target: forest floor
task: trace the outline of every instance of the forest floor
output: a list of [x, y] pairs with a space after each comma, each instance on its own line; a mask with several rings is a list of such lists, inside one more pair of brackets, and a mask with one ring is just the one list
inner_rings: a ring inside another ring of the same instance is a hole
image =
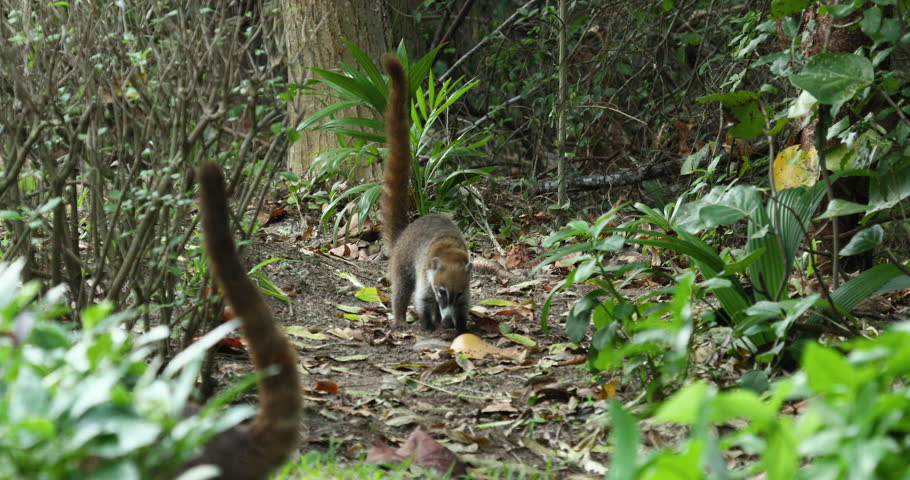
[[[597, 379], [585, 368], [586, 352], [566, 340], [563, 325], [567, 310], [580, 295], [578, 290], [556, 293], [550, 314], [548, 334], [543, 332], [539, 311], [549, 292], [569, 271], [569, 266], [551, 265], [532, 276], [535, 259], [542, 251], [537, 245], [557, 223], [545, 218], [526, 219], [529, 226], [522, 243], [495, 249], [489, 239], [476, 239], [471, 248], [475, 263], [472, 287], [473, 304], [468, 329], [482, 340], [465, 348], [487, 349], [486, 355], [456, 355], [450, 348], [456, 332], [440, 328], [428, 334], [415, 323], [396, 329], [392, 324], [385, 271], [388, 264], [379, 247], [381, 241], [353, 240], [333, 250], [330, 236], [317, 227], [318, 218], [302, 218], [289, 208], [285, 215], [261, 228], [243, 254], [249, 266], [280, 257], [259, 271], [287, 294], [290, 302], [269, 298], [270, 304], [298, 350], [306, 404], [303, 450], [332, 448], [344, 458], [361, 459], [376, 441], [398, 446], [419, 426], [471, 466], [513, 464], [532, 472], [548, 472], [551, 479], [601, 477], [608, 454], [609, 421], [606, 412], [606, 399], [615, 397], [626, 403], [640, 399], [635, 379]], [[248, 356], [237, 350], [217, 354], [215, 377], [221, 381], [250, 372]], [[648, 444], [661, 445], [677, 440], [681, 429], [656, 426], [643, 433]], [[641, 253], [631, 250], [616, 254], [616, 262], [641, 261]], [[375, 286], [385, 303], [362, 296]], [[651, 285], [626, 293], [636, 297], [661, 285]], [[373, 231], [360, 238], [377, 238]], [[518, 334], [508, 339], [502, 331]], [[416, 317], [411, 307], [409, 321]]]
[[[482, 342], [469, 343], [466, 349], [483, 350], [484, 358], [477, 354], [459, 355], [452, 350], [455, 331], [440, 328], [428, 334], [413, 323], [404, 327], [392, 326], [385, 275], [387, 261], [381, 253], [375, 226], [368, 225], [361, 237], [332, 248], [331, 237], [318, 227], [318, 218], [301, 218], [294, 209], [272, 206], [269, 212], [283, 214], [262, 226], [243, 254], [249, 266], [280, 257], [259, 270], [288, 296], [288, 301], [268, 300], [298, 350], [306, 404], [301, 451], [333, 449], [338, 456], [361, 460], [376, 442], [399, 447], [418, 426], [473, 468], [508, 464], [553, 478], [602, 478], [609, 456], [610, 434], [607, 399], [616, 398], [636, 413], [644, 407], [640, 377], [619, 374], [598, 379], [585, 367], [587, 353], [565, 338], [564, 322], [567, 311], [588, 287], [581, 286], [554, 295], [547, 333], [541, 328], [540, 310], [548, 294], [569, 273], [569, 266], [557, 263], [532, 274], [544, 238], [561, 223], [542, 213], [514, 221], [522, 224], [521, 242], [495, 249], [489, 238], [476, 237], [470, 241], [475, 266], [472, 287], [473, 304], [468, 327]], [[748, 366], [720, 353], [729, 350], [730, 328], [714, 327], [695, 331], [689, 376], [703, 378], [724, 388], [737, 384]], [[667, 447], [685, 436], [685, 428], [643, 421], [639, 426], [645, 448]], [[241, 351], [218, 353], [215, 374], [220, 382], [251, 371], [247, 356]], [[630, 298], [654, 293], [664, 286], [646, 277], [621, 292]], [[642, 261], [642, 252], [630, 249], [616, 253], [610, 261], [620, 263]], [[646, 252], [647, 259], [682, 273], [674, 259], [652, 259], [653, 252]], [[730, 466], [750, 461], [748, 454], [728, 454]]]

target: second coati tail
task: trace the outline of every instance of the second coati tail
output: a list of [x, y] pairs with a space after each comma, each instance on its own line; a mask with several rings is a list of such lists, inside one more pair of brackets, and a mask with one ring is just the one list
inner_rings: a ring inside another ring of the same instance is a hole
[[382, 57], [382, 65], [391, 78], [391, 91], [386, 112], [386, 123], [388, 152], [384, 167], [384, 182], [381, 199], [385, 238], [390, 250], [389, 274], [393, 291], [392, 306], [395, 323], [402, 326], [406, 320], [406, 312], [413, 296], [423, 329], [431, 331], [440, 323], [447, 328], [455, 327], [459, 333], [467, 331], [467, 319], [470, 306], [470, 283], [471, 265], [467, 246], [460, 230], [452, 220], [440, 215], [426, 215], [409, 224], [408, 220], [410, 161], [410, 142], [407, 118], [408, 87], [404, 67], [394, 55], [387, 54]]
[[265, 374], [258, 382], [260, 401], [259, 412], [250, 423], [238, 426], [221, 433], [209, 442], [200, 456], [190, 465], [213, 464], [221, 469], [220, 479], [227, 480], [265, 479], [272, 470], [284, 463], [288, 454], [299, 445], [299, 422], [302, 409], [296, 353], [278, 326], [254, 283], [249, 279], [238, 257], [229, 226], [229, 219], [224, 177], [219, 166], [207, 161], [198, 169], [198, 180], [200, 184], [200, 206], [205, 246], [214, 275], [226, 298], [242, 321], [243, 330], [255, 369], [260, 372], [277, 367], [277, 372]]

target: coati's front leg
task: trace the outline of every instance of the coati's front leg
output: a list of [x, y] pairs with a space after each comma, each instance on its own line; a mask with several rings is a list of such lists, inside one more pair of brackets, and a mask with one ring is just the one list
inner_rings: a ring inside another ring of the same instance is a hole
[[423, 286], [424, 288], [417, 287], [415, 302], [422, 326], [427, 331], [433, 331], [440, 322], [440, 311], [431, 287], [427, 286]]
[[412, 272], [408, 272], [406, 268], [394, 268], [394, 263], [392, 267], [390, 278], [393, 287], [392, 298], [392, 305], [394, 321], [395, 325], [400, 327], [406, 325], [407, 310], [411, 299], [414, 293], [416, 280]]

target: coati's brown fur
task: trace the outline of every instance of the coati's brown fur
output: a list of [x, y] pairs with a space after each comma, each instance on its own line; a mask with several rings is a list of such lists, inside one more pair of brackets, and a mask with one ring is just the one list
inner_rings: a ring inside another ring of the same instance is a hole
[[259, 381], [260, 408], [258, 414], [250, 423], [238, 426], [219, 434], [207, 444], [202, 454], [188, 465], [215, 464], [221, 471], [219, 478], [223, 480], [256, 480], [266, 478], [271, 471], [285, 462], [287, 455], [298, 446], [299, 436], [298, 432], [302, 406], [296, 354], [275, 321], [253, 282], [248, 278], [237, 254], [229, 226], [229, 219], [224, 177], [219, 166], [207, 161], [198, 169], [198, 180], [200, 184], [200, 206], [205, 246], [213, 272], [227, 300], [241, 319], [247, 344], [256, 370], [260, 372], [277, 367], [277, 373], [264, 375]]
[[390, 53], [382, 57], [382, 65], [390, 77], [392, 86], [386, 113], [387, 143], [388, 153], [384, 168], [384, 184], [381, 197], [385, 241], [390, 245], [389, 275], [393, 290], [392, 306], [395, 324], [404, 325], [408, 305], [413, 295], [423, 328], [431, 332], [440, 321], [445, 328], [454, 326], [459, 333], [467, 331], [467, 318], [470, 305], [470, 280], [471, 266], [467, 246], [460, 230], [451, 219], [438, 215], [426, 215], [408, 224], [410, 158], [410, 143], [407, 119], [407, 101], [408, 91], [406, 74], [400, 61]]

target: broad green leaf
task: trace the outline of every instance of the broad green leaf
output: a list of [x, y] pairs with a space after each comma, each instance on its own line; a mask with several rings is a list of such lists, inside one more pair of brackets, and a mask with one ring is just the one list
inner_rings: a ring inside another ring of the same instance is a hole
[[810, 343], [805, 349], [802, 361], [802, 368], [806, 372], [809, 384], [815, 393], [838, 393], [845, 387], [853, 388], [857, 386], [857, 382], [862, 381], [856, 368], [851, 365], [843, 355], [831, 348], [814, 343]]
[[771, 14], [773, 18], [778, 19], [802, 12], [806, 8], [814, 2], [814, 0], [771, 0]]
[[884, 237], [884, 231], [881, 225], [876, 225], [862, 230], [853, 236], [848, 244], [840, 251], [840, 255], [847, 256], [859, 254], [870, 250], [881, 244]]
[[727, 132], [736, 138], [751, 139], [761, 134], [764, 128], [765, 120], [758, 97], [757, 93], [750, 91], [739, 91], [727, 93], [715, 94], [701, 97], [696, 100], [700, 103], [711, 101], [720, 101], [733, 115], [738, 123]]
[[725, 423], [737, 418], [742, 418], [763, 423], [772, 420], [776, 414], [773, 409], [761, 400], [757, 394], [749, 390], [735, 390], [728, 392], [720, 392], [713, 400], [711, 406], [711, 421], [715, 423]]
[[773, 423], [765, 441], [767, 446], [762, 457], [762, 463], [767, 473], [767, 480], [794, 480], [799, 465], [798, 450], [798, 444], [790, 421], [785, 417]]
[[873, 66], [870, 60], [864, 56], [847, 53], [819, 53], [810, 59], [800, 72], [790, 77], [791, 83], [797, 87], [808, 91], [820, 102], [826, 104], [842, 103], [850, 99], [861, 89], [871, 84], [874, 78]]
[[355, 297], [360, 300], [366, 302], [381, 302], [382, 300], [376, 287], [367, 287], [359, 290], [355, 293]]
[[591, 312], [600, 302], [599, 298], [605, 293], [603, 290], [595, 290], [578, 300], [573, 306], [568, 316], [566, 323], [566, 334], [569, 340], [577, 344], [583, 340], [589, 324], [591, 316]]
[[660, 406], [654, 416], [656, 420], [690, 425], [695, 423], [698, 417], [699, 410], [706, 401], [711, 401], [716, 393], [715, 387], [709, 385], [703, 381], [698, 381], [682, 388], [674, 394]]
[[870, 209], [869, 205], [864, 205], [841, 199], [835, 199], [829, 203], [828, 207], [824, 213], [814, 219], [815, 221], [834, 217], [854, 214], [859, 213], [863, 213]]
[[884, 172], [877, 176], [872, 178], [870, 184], [870, 213], [891, 208], [898, 204], [910, 196], [910, 168], [894, 168]]
[[757, 394], [762, 394], [767, 391], [770, 387], [767, 373], [762, 370], [751, 370], [744, 372], [740, 380], [740, 384], [742, 388], [755, 392]]
[[612, 399], [609, 403], [609, 410], [612, 426], [610, 434], [613, 450], [610, 459], [610, 466], [607, 476], [607, 480], [625, 480], [637, 478], [638, 466], [638, 450], [640, 446], [640, 434], [638, 430], [636, 418], [624, 409], [618, 400]]
[[108, 301], [104, 301], [104, 302], [90, 306], [83, 310], [80, 317], [82, 319], [83, 329], [90, 330], [101, 321], [108, 317], [114, 311], [114, 306], [112, 302]]
[[707, 155], [711, 149], [709, 144], [705, 144], [700, 150], [687, 156], [682, 165], [680, 171], [680, 175], [688, 175], [696, 171], [702, 161]]

